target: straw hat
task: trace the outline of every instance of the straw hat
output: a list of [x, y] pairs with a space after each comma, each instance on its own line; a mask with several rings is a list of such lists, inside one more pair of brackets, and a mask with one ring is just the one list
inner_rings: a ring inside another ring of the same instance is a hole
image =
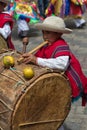
[[37, 23], [35, 26], [37, 29], [42, 30], [50, 31], [55, 32], [63, 33], [67, 33], [67, 34], [72, 32], [72, 30], [68, 28], [65, 27], [65, 24], [63, 19], [59, 17], [55, 16], [52, 16], [45, 18], [46, 19], [42, 22], [44, 23]]
[[10, 0], [0, 0], [0, 2], [7, 4], [11, 3], [10, 2]]

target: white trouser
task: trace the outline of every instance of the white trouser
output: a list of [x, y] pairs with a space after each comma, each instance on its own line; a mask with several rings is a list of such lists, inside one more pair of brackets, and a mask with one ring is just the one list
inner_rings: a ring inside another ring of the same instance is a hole
[[19, 19], [17, 20], [18, 32], [19, 34], [21, 31], [25, 31], [29, 30], [29, 26], [27, 22], [25, 21], [27, 20], [23, 20]]
[[76, 27], [78, 27], [86, 22], [85, 20], [81, 18], [76, 18], [78, 19], [74, 19], [74, 21], [76, 25]]
[[57, 130], [64, 130], [64, 126], [63, 125]]

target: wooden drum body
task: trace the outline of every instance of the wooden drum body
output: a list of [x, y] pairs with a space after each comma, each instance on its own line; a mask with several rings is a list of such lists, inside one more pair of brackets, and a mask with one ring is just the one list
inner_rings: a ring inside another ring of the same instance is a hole
[[2, 36], [0, 34], [0, 51], [3, 49], [8, 49], [7, 43], [6, 42]]
[[[1, 68], [0, 71], [0, 130], [55, 130], [60, 127], [60, 126], [63, 122], [67, 116], [70, 110], [71, 102], [71, 89], [68, 81], [63, 74], [55, 72], [47, 68], [43, 68], [38, 66], [32, 65], [31, 64], [27, 65], [23, 64], [19, 65], [17, 64], [17, 60], [19, 56], [19, 54], [15, 52], [8, 52], [11, 53], [15, 58], [15, 63], [14, 70]], [[30, 66], [34, 69], [35, 75], [32, 79], [28, 80], [23, 79], [22, 71], [25, 66]], [[2, 61], [2, 59], [0, 59], [0, 66], [3, 66]], [[0, 55], [1, 57], [3, 54]], [[6, 55], [8, 54], [7, 52]]]

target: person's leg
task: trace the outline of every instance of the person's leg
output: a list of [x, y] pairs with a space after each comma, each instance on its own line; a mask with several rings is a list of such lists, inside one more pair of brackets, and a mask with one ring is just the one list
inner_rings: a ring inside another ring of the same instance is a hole
[[86, 21], [82, 18], [78, 18], [74, 19], [75, 24], [77, 28], [82, 27], [86, 24]]
[[29, 26], [27, 22], [25, 20], [19, 19], [18, 21], [17, 19], [18, 32], [19, 37], [23, 38], [22, 39], [23, 46], [28, 44], [29, 42], [29, 35], [28, 37], [29, 33]]
[[[28, 40], [29, 38], [28, 34], [29, 36], [29, 26], [27, 22], [24, 20], [20, 19], [18, 20], [17, 21], [18, 31], [18, 35], [22, 38], [24, 39], [24, 37], [27, 37]], [[25, 40], [22, 42], [26, 41], [27, 40]], [[29, 40], [27, 41], [28, 42], [29, 42]]]
[[44, 12], [46, 10], [49, 4], [49, 0], [44, 0]]
[[44, 12], [43, 5], [43, 0], [38, 0], [38, 8], [41, 16], [43, 16]]
[[49, 0], [45, 0], [43, 1], [44, 13], [44, 19], [46, 17], [45, 14], [45, 12], [49, 4]]

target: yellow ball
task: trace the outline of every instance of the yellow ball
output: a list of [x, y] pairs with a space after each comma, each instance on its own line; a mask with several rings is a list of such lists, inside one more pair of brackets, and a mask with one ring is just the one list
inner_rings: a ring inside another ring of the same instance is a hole
[[15, 63], [15, 61], [13, 57], [11, 56], [5, 56], [4, 55], [3, 60], [4, 67], [9, 68], [9, 67], [13, 67]]
[[34, 75], [34, 71], [31, 67], [27, 67], [23, 69], [23, 74], [26, 79], [31, 79]]

